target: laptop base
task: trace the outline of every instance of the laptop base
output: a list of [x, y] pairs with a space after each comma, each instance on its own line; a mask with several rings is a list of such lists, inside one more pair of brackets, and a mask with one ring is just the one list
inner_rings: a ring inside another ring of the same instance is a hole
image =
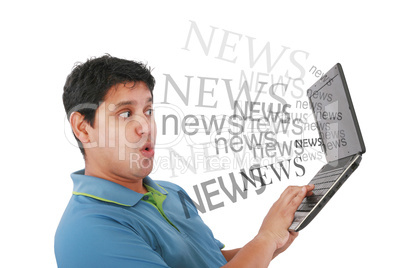
[[296, 212], [293, 222], [289, 228], [289, 231], [298, 232], [308, 225], [327, 203], [354, 171], [358, 166], [362, 158], [361, 154], [347, 157], [326, 164], [321, 169], [308, 184], [314, 184], [313, 196], [305, 197]]

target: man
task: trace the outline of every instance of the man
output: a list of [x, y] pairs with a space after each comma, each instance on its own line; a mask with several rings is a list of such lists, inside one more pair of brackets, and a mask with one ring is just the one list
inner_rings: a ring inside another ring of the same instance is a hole
[[[156, 134], [156, 128], [152, 110], [154, 81], [149, 69], [140, 63], [107, 56], [92, 59], [75, 67], [68, 77], [64, 87], [63, 102], [74, 134], [79, 144], [85, 160], [85, 169], [71, 174], [74, 184], [73, 194], [58, 227], [55, 238], [55, 254], [59, 267], [238, 267], [267, 267], [270, 261], [289, 246], [298, 234], [287, 231], [296, 210], [304, 197], [310, 194], [314, 186], [288, 187], [267, 214], [256, 237], [242, 248], [233, 250], [222, 250], [224, 246], [221, 242], [215, 239], [211, 231], [203, 222], [199, 216], [196, 208], [184, 190], [172, 183], [153, 180], [148, 176], [152, 169]], [[183, 212], [182, 201], [186, 204], [188, 214]]]

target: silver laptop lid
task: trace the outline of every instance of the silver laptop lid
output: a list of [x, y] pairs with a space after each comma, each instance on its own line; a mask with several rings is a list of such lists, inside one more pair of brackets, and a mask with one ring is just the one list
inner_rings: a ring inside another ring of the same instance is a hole
[[341, 65], [338, 63], [324, 75], [307, 91], [315, 118], [317, 122], [318, 129], [323, 142], [323, 149], [326, 155], [327, 161], [330, 162], [352, 155], [365, 152], [365, 147], [354, 109], [345, 78]]

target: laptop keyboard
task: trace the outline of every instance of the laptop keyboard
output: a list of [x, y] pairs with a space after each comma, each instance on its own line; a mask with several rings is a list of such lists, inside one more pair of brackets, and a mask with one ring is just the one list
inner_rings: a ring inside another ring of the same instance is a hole
[[327, 171], [323, 168], [311, 181], [309, 184], [314, 184], [315, 186], [313, 191], [313, 195], [308, 197], [304, 198], [301, 204], [297, 210], [303, 212], [309, 212], [319, 201], [325, 194], [342, 173], [345, 169], [345, 165], [344, 166]]

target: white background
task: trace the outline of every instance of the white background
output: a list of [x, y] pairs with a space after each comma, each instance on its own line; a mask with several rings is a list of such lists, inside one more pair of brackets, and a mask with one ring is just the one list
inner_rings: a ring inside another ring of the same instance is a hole
[[[69, 174], [83, 167], [83, 161], [78, 150], [65, 135], [65, 117], [61, 97], [65, 79], [75, 62], [109, 53], [114, 56], [145, 61], [153, 67], [157, 81], [155, 93], [164, 89], [163, 73], [174, 74], [184, 79], [184, 75], [216, 75], [220, 77], [230, 77], [232, 68], [238, 70], [247, 54], [240, 43], [236, 49], [239, 65], [216, 60], [220, 42], [212, 43], [211, 52], [207, 57], [196, 42], [191, 44], [190, 51], [183, 50], [190, 26], [190, 20], [196, 22], [206, 35], [213, 25], [222, 39], [223, 29], [256, 38], [261, 46], [270, 41], [274, 50], [283, 46], [310, 52], [305, 66], [316, 65], [326, 71], [339, 61], [344, 68], [367, 149], [360, 168], [312, 223], [300, 233], [299, 237], [289, 249], [272, 262], [271, 267], [401, 267], [399, 244], [402, 238], [399, 230], [401, 177], [399, 163], [399, 123], [401, 55], [400, 14], [396, 1], [366, 2], [348, 1], [282, 1], [278, 3], [267, 1], [249, 1], [238, 4], [234, 1], [203, 1], [199, 3], [164, 1], [111, 1], [67, 1], [63, 3], [52, 1], [19, 1], [12, 4], [1, 4], [0, 14], [1, 40], [1, 81], [2, 93], [0, 109], [1, 123], [1, 214], [0, 243], [2, 247], [0, 267], [56, 267], [53, 249], [54, 233], [73, 189]], [[277, 183], [261, 198], [251, 198], [202, 215], [218, 238], [229, 248], [242, 246], [256, 234], [263, 217], [273, 202], [288, 184]], [[315, 80], [310, 76], [307, 86]]]

